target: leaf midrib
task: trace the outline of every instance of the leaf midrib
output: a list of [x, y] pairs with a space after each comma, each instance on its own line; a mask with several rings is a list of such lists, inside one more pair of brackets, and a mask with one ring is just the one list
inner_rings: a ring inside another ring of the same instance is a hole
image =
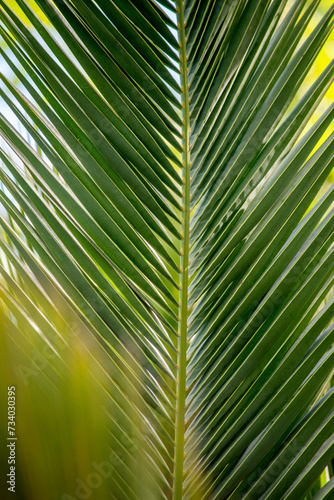
[[179, 53], [181, 80], [182, 116], [182, 177], [183, 187], [182, 191], [181, 244], [181, 262], [179, 306], [178, 352], [176, 372], [177, 380], [175, 436], [175, 453], [174, 458], [175, 462], [174, 471], [173, 500], [181, 500], [183, 488], [184, 452], [186, 385], [187, 342], [188, 318], [188, 285], [189, 263], [189, 240], [190, 218], [190, 132], [188, 82], [185, 24], [184, 15], [184, 5], [182, 0], [177, 0], [177, 20], [179, 40]]

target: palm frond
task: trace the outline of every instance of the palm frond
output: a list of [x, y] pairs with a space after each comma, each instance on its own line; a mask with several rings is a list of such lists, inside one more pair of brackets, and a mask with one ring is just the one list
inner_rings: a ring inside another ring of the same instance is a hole
[[[99, 492], [112, 498], [235, 499], [303, 500], [333, 457], [333, 391], [328, 383], [333, 369], [333, 273], [334, 189], [326, 182], [334, 167], [333, 104], [313, 124], [305, 129], [333, 81], [334, 65], [332, 60], [301, 98], [298, 94], [307, 74], [332, 32], [334, 7], [325, 12], [314, 29], [307, 32], [320, 0], [159, 1], [40, 0], [36, 2], [50, 22], [46, 25], [27, 0], [15, 0], [25, 17], [0, 0], [1, 57], [17, 80], [2, 72], [0, 93], [6, 110], [11, 110], [19, 126], [4, 112], [0, 113], [1, 149], [0, 285], [4, 339], [8, 336], [25, 363], [37, 354], [45, 363], [40, 388], [64, 391], [64, 379], [72, 373], [78, 349], [87, 352], [87, 376], [106, 397], [103, 413], [106, 440], [114, 458], [106, 487]], [[331, 479], [313, 497], [329, 499], [334, 486]], [[64, 492], [58, 487], [54, 499]]]

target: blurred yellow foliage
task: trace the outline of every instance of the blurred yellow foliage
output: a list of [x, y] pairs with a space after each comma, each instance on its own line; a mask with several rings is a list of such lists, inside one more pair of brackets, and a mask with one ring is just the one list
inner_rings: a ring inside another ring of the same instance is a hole
[[[307, 75], [299, 92], [296, 97], [297, 101], [301, 97], [325, 69], [334, 57], [334, 31], [332, 31], [325, 44], [319, 53], [311, 69]], [[334, 85], [332, 84], [327, 91], [320, 104], [310, 120], [304, 131], [304, 133], [314, 124], [331, 104], [334, 100]], [[310, 35], [328, 9], [332, 7], [333, 1], [331, 0], [322, 0], [319, 4], [318, 8], [310, 22], [301, 41], [302, 42]], [[334, 132], [334, 124], [331, 124], [322, 138], [315, 148], [316, 149], [328, 138], [330, 134]], [[320, 196], [328, 189], [329, 185], [334, 182], [334, 168], [327, 180], [327, 182], [319, 194]]]
[[[31, 23], [17, 4], [16, 0], [7, 0], [7, 3], [10, 8], [17, 14], [24, 23], [26, 26], [30, 27]], [[48, 19], [40, 8], [36, 3], [34, 0], [27, 0], [27, 2], [32, 9], [38, 16], [41, 21], [46, 25], [50, 25], [50, 23]]]

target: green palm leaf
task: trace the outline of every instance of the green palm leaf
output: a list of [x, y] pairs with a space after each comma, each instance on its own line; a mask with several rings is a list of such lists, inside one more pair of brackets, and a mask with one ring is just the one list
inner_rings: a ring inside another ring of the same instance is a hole
[[[0, 0], [1, 57], [16, 78], [16, 83], [2, 72], [1, 99], [20, 125], [1, 112], [1, 181], [0, 294], [3, 312], [3, 334], [10, 337], [26, 362], [37, 354], [45, 362], [40, 387], [63, 391], [78, 344], [89, 353], [88, 375], [107, 396], [102, 410], [109, 447], [115, 459], [108, 478], [109, 498], [231, 499], [303, 500], [333, 458], [333, 391], [328, 384], [333, 370], [333, 299], [328, 295], [333, 286], [334, 189], [325, 183], [334, 166], [334, 134], [330, 130], [334, 114], [332, 104], [304, 134], [304, 129], [333, 81], [333, 60], [300, 99], [296, 98], [305, 78], [332, 30], [334, 7], [322, 15], [314, 30], [304, 35], [320, 1], [253, 0], [215, 1], [36, 0], [49, 22], [46, 26], [26, 0], [15, 0], [24, 16]], [[331, 498], [333, 479], [315, 492], [314, 498]], [[58, 483], [57, 497], [64, 491]]]

